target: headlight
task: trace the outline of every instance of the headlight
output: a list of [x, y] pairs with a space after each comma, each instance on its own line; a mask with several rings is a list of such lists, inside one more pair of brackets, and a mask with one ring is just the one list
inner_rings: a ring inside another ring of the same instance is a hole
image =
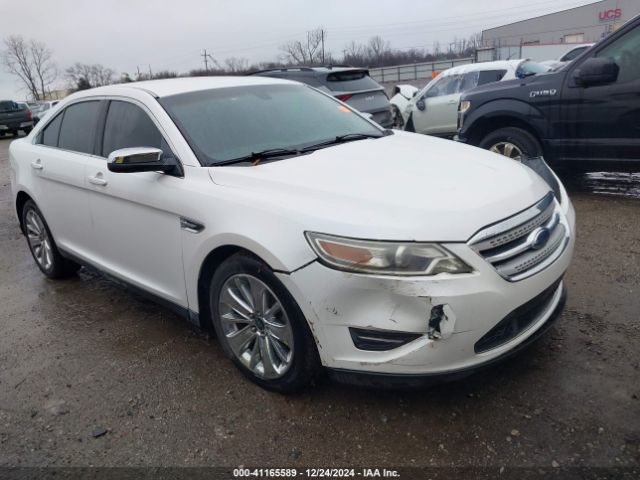
[[463, 100], [465, 101], [461, 101], [459, 105], [459, 112], [462, 114], [466, 113], [470, 108], [471, 106], [471, 102], [467, 100]]
[[387, 275], [435, 275], [439, 273], [468, 273], [472, 271], [471, 267], [450, 252], [438, 245], [430, 243], [396, 242], [360, 240], [311, 232], [306, 232], [307, 239], [315, 252], [326, 265], [339, 270], [361, 273], [369, 273]]

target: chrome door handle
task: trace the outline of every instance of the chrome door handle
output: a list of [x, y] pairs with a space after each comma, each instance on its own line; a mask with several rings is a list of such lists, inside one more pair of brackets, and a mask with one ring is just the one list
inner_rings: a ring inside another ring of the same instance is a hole
[[96, 176], [89, 176], [88, 179], [90, 183], [95, 185], [102, 186], [108, 185], [107, 184], [107, 180], [106, 180], [103, 178]]
[[31, 162], [31, 167], [36, 170], [42, 170], [43, 168], [43, 166], [40, 159], [35, 160], [37, 161]]

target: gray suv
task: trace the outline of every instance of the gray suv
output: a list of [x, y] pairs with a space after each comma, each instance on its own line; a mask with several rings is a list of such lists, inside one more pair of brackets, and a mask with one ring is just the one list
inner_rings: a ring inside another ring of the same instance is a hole
[[371, 78], [367, 69], [342, 66], [329, 66], [327, 67], [290, 67], [260, 71], [251, 75], [255, 75], [287, 79], [304, 83], [330, 94], [361, 112], [370, 114], [375, 122], [386, 128], [391, 128], [394, 123], [389, 100], [383, 87]]

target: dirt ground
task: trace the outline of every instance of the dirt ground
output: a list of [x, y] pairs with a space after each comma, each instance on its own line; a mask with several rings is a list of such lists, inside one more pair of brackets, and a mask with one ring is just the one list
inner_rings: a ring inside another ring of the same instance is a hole
[[216, 342], [169, 311], [83, 269], [77, 278], [65, 281], [48, 281], [36, 268], [12, 211], [7, 150], [11, 139], [0, 139], [0, 466], [186, 466], [420, 466], [639, 467], [640, 461], [640, 198], [639, 176], [585, 176], [566, 179], [577, 213], [578, 236], [574, 261], [565, 279], [570, 294], [563, 315], [546, 336], [516, 358], [462, 381], [416, 392], [370, 391], [324, 382], [304, 393], [290, 397], [269, 393], [247, 382], [225, 357]]

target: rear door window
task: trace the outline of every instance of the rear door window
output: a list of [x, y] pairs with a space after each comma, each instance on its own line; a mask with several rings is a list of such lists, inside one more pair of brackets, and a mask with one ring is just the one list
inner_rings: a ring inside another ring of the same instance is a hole
[[97, 119], [100, 111], [100, 101], [87, 101], [67, 107], [64, 112], [64, 116], [60, 131], [58, 143], [58, 147], [76, 152], [90, 154], [94, 153], [94, 142]]
[[58, 147], [58, 139], [63, 116], [61, 113], [44, 128], [42, 134], [40, 143], [47, 146], [54, 147]]
[[376, 81], [371, 78], [366, 70], [349, 70], [347, 71], [335, 72], [328, 74], [326, 78], [328, 88], [333, 91], [337, 91], [346, 92], [366, 90], [381, 89], [381, 86]]
[[162, 149], [166, 154], [169, 150], [158, 128], [143, 109], [129, 102], [111, 101], [109, 107], [106, 119], [102, 149], [102, 156], [107, 157], [113, 151], [124, 148], [139, 147], [150, 147]]
[[478, 86], [483, 85], [489, 83], [500, 81], [506, 75], [507, 71], [505, 70], [488, 70], [479, 72]]
[[17, 110], [17, 105], [12, 101], [0, 101], [0, 112], [4, 113], [9, 112], [11, 112]]

